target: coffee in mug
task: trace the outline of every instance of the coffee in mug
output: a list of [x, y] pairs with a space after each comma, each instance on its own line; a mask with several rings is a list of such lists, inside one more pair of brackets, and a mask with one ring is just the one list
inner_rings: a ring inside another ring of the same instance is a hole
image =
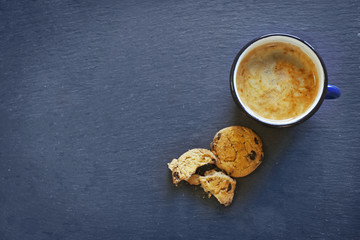
[[237, 80], [236, 85], [237, 91], [240, 92], [240, 97], [243, 103], [258, 115], [271, 120], [283, 120], [295, 118], [303, 113], [309, 108], [316, 98], [319, 87], [319, 79], [316, 67], [312, 60], [296, 46], [288, 43], [278, 42], [271, 42], [257, 47], [247, 54], [242, 61], [237, 69], [236, 76]]
[[318, 108], [325, 97], [327, 89], [327, 76], [324, 64], [321, 59], [310, 45], [294, 36], [282, 34], [269, 35], [264, 36], [251, 42], [240, 51], [233, 64], [230, 80], [233, 96], [236, 102], [252, 117], [266, 124], [274, 126], [289, 126], [300, 122], [310, 117]]

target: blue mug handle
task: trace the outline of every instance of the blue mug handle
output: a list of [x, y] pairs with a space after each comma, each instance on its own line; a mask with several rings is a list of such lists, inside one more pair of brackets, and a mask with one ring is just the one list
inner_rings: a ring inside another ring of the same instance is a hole
[[341, 93], [340, 89], [337, 87], [333, 85], [328, 84], [327, 87], [327, 92], [325, 98], [326, 99], [335, 99], [339, 97], [340, 97]]

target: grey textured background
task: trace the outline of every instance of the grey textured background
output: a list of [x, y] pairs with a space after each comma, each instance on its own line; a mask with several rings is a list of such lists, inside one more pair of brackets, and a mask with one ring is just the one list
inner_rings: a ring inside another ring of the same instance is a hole
[[[0, 0], [0, 240], [47, 239], [253, 239], [360, 239], [360, 145], [359, 82], [360, 68], [360, 1], [256, 1], [74, 1], [16, 1]], [[254, 122], [241, 113], [233, 101], [229, 89], [229, 73], [232, 62], [240, 48], [255, 37], [274, 32], [289, 33], [301, 37], [316, 48], [326, 63], [330, 83], [339, 86], [343, 92], [340, 99], [325, 102], [313, 117], [299, 126], [283, 129], [273, 129]], [[265, 159], [263, 163], [252, 175], [239, 180], [233, 203], [229, 208], [221, 207], [214, 198], [204, 198], [201, 189], [183, 184], [176, 188], [172, 185], [167, 163], [187, 150], [196, 147], [208, 148], [212, 137], [220, 129], [232, 125], [243, 125], [253, 128], [264, 140]]]

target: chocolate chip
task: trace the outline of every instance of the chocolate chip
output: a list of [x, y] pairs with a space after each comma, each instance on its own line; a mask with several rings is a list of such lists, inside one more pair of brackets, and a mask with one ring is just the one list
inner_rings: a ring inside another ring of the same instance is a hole
[[174, 172], [173, 176], [174, 176], [175, 179], [179, 180], [179, 173], [178, 172]]
[[201, 166], [197, 168], [196, 173], [197, 174], [203, 176], [207, 170], [208, 171], [209, 171], [217, 168], [215, 164], [207, 164], [202, 166]]
[[211, 150], [214, 150], [214, 143], [212, 141], [210, 146], [211, 148]]
[[256, 144], [258, 144], [258, 140], [255, 136], [254, 140]]
[[251, 151], [251, 153], [247, 155], [249, 156], [251, 160], [255, 160], [256, 156], [257, 155], [255, 151]]
[[220, 140], [221, 134], [222, 133], [218, 133], [217, 136], [217, 140]]
[[228, 192], [232, 189], [232, 185], [230, 183], [228, 186], [227, 192]]

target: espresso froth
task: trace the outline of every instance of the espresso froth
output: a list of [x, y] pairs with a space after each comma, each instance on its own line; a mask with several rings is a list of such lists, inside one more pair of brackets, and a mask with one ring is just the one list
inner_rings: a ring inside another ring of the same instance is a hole
[[273, 42], [259, 46], [247, 53], [240, 63], [236, 75], [236, 85], [238, 93], [243, 104], [258, 115], [264, 118], [274, 120], [285, 120], [295, 118], [305, 112], [313, 103], [318, 93], [319, 83], [318, 75], [314, 62], [298, 47], [289, 43], [277, 42]]

